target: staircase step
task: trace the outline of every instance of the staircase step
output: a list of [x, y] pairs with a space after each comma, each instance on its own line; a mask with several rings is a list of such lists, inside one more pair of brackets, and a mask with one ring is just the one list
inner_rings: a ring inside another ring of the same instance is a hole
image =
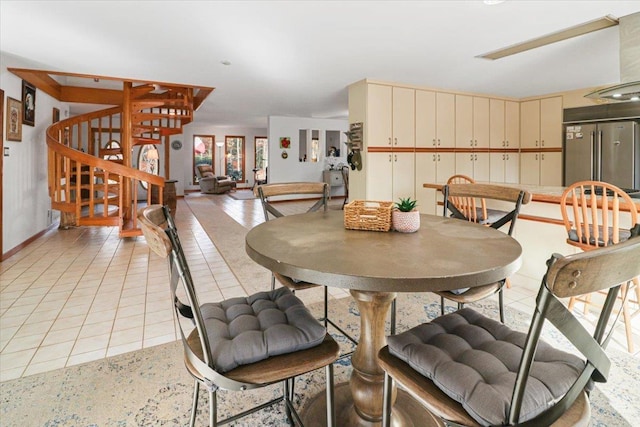
[[133, 113], [131, 119], [135, 127], [137, 123], [141, 123], [145, 121], [148, 121], [162, 119], [168, 119], [179, 120], [183, 118], [191, 118], [191, 113], [185, 114], [151, 113]]

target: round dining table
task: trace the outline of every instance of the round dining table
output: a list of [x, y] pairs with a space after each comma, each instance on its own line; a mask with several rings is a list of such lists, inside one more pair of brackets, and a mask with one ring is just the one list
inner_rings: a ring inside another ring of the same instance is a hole
[[[416, 233], [382, 232], [345, 229], [343, 211], [330, 210], [282, 217], [260, 224], [249, 231], [246, 237], [246, 252], [254, 261], [272, 271], [307, 282], [350, 290], [360, 312], [360, 332], [359, 341], [351, 360], [353, 368], [349, 382], [336, 385], [335, 394], [336, 420], [340, 426], [368, 426], [381, 425], [384, 373], [377, 363], [377, 353], [386, 344], [385, 323], [391, 303], [399, 292], [428, 292], [480, 286], [499, 281], [515, 273], [521, 265], [522, 248], [516, 240], [504, 233], [494, 229], [461, 220], [431, 215], [421, 215], [421, 226]], [[392, 414], [392, 426], [422, 426], [440, 424], [422, 406], [404, 391], [396, 389]], [[323, 425], [325, 410], [324, 393], [320, 393], [303, 410], [305, 425]]]

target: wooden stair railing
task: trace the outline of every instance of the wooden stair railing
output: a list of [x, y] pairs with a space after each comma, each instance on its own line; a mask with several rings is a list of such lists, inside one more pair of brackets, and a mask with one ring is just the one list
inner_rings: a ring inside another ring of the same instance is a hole
[[[78, 116], [55, 123], [47, 129], [46, 135], [48, 150], [48, 178], [49, 192], [52, 202], [52, 209], [61, 210], [61, 226], [84, 225], [118, 226], [120, 237], [142, 235], [137, 223], [138, 204], [150, 205], [153, 186], [157, 187], [158, 202], [162, 204], [163, 198], [164, 178], [98, 157], [100, 148], [100, 141], [92, 139], [96, 132], [100, 135], [108, 133], [111, 138], [114, 128], [113, 123], [119, 123], [120, 106]], [[146, 200], [138, 202], [138, 188], [141, 181], [149, 183]], [[124, 198], [125, 193], [131, 195], [129, 200]]]

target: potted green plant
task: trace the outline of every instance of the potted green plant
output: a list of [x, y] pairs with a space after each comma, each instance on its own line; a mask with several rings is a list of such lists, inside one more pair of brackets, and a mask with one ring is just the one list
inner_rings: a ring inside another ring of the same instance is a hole
[[395, 203], [392, 213], [392, 224], [394, 229], [399, 232], [410, 233], [417, 231], [420, 227], [420, 212], [416, 209], [417, 205], [417, 201], [412, 199], [410, 196], [406, 198], [399, 198], [400, 201]]

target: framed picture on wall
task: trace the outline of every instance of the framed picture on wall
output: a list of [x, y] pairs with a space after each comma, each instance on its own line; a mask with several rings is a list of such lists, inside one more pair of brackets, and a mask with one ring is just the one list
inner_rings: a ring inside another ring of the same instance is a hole
[[22, 141], [22, 102], [7, 96], [6, 129], [6, 139], [9, 141]]
[[36, 104], [36, 90], [34, 86], [27, 82], [23, 80], [22, 83], [23, 121], [23, 123], [30, 126], [34, 126], [35, 122]]
[[57, 108], [53, 107], [52, 116], [52, 123], [57, 123], [60, 119], [60, 110]]

